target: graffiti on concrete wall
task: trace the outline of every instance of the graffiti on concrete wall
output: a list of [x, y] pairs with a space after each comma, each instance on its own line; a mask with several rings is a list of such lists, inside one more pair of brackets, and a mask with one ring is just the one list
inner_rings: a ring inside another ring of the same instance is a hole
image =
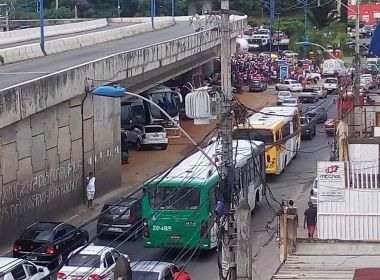
[[22, 216], [30, 211], [34, 210], [45, 205], [51, 201], [73, 192], [80, 188], [82, 181], [82, 160], [77, 160], [79, 161], [71, 162], [58, 168], [52, 169], [42, 174], [37, 175], [22, 182], [17, 182], [3, 187], [1, 199], [3, 221], [8, 220], [15, 217]]

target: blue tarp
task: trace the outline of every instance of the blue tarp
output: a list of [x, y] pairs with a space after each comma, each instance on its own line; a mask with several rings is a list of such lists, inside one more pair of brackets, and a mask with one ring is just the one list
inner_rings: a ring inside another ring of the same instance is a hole
[[369, 48], [369, 54], [372, 55], [376, 56], [380, 56], [380, 23], [378, 23], [374, 32], [372, 36], [372, 37]]

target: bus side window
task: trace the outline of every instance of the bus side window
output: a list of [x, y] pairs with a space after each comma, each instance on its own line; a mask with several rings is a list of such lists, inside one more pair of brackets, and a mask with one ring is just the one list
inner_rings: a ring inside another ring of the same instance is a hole
[[290, 124], [289, 122], [285, 124], [282, 128], [282, 138], [284, 138], [290, 135]]
[[214, 185], [208, 190], [208, 194], [209, 208], [210, 213], [214, 213], [214, 212], [216, 205], [217, 198], [216, 191], [216, 185]]
[[275, 141], [277, 141], [281, 139], [280, 131], [278, 129], [275, 133]]

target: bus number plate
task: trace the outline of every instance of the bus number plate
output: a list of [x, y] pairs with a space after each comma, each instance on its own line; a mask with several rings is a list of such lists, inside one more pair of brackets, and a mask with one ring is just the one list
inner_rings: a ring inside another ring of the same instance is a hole
[[163, 226], [153, 225], [153, 231], [172, 231], [172, 226]]

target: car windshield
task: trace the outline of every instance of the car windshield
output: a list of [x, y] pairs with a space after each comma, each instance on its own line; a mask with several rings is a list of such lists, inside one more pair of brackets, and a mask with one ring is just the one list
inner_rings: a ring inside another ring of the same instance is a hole
[[54, 238], [53, 237], [54, 234], [52, 230], [34, 229], [28, 229], [21, 235], [20, 239], [24, 240], [43, 241], [50, 241]]
[[290, 93], [288, 92], [279, 92], [278, 96], [290, 96]]
[[304, 92], [313, 92], [316, 91], [312, 88], [305, 88], [301, 91]]
[[158, 272], [146, 271], [132, 271], [132, 279], [135, 280], [158, 280], [159, 274]]
[[165, 132], [164, 128], [160, 126], [146, 126], [145, 128], [145, 132], [148, 133], [152, 133]]
[[265, 143], [270, 143], [274, 142], [273, 134], [271, 130], [263, 129], [256, 129], [250, 128], [252, 129], [238, 129], [233, 132], [233, 139], [237, 139], [237, 140], [241, 139], [246, 140], [253, 140], [262, 141]]
[[107, 204], [103, 206], [102, 213], [104, 213], [112, 215], [129, 215], [130, 212], [129, 207], [122, 206], [108, 205]]
[[157, 186], [148, 190], [148, 194], [150, 203], [150, 206], [154, 209], [179, 210], [195, 210], [199, 207], [200, 201], [200, 192], [199, 188], [187, 187], [186, 186], [176, 187]]
[[325, 82], [328, 83], [337, 83], [337, 80], [335, 79], [326, 79]]
[[80, 267], [84, 267], [99, 268], [101, 260], [99, 255], [94, 255], [78, 254], [74, 254], [69, 258], [68, 259], [67, 266]]

